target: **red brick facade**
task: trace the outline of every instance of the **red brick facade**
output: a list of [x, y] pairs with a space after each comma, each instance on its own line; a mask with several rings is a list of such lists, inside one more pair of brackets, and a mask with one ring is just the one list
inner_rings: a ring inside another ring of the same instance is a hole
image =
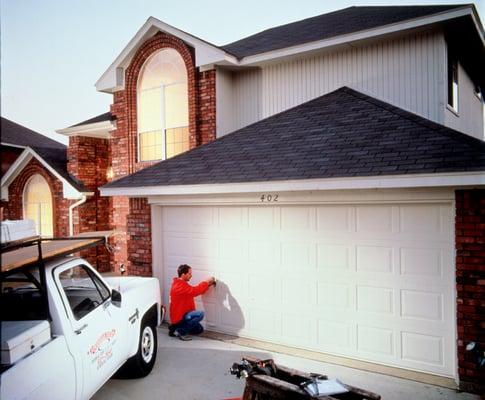
[[69, 233], [69, 221], [68, 212], [69, 206], [75, 202], [63, 198], [63, 186], [61, 181], [52, 174], [39, 162], [34, 157], [24, 168], [9, 186], [9, 195], [8, 202], [2, 202], [3, 214], [3, 219], [7, 219], [14, 220], [23, 219], [23, 194], [25, 186], [31, 177], [38, 174], [45, 178], [49, 186], [52, 196], [54, 229], [53, 231], [55, 236], [67, 236]]
[[[194, 50], [178, 38], [160, 32], [153, 37], [149, 39], [138, 49], [125, 73], [125, 89], [114, 94], [111, 112], [116, 119], [117, 126], [110, 139], [111, 161], [114, 180], [130, 174], [153, 164], [155, 162], [138, 162], [137, 155], [137, 85], [139, 74], [146, 60], [154, 53], [165, 48], [175, 49], [181, 56], [184, 61], [187, 71], [188, 85], [190, 149], [216, 139], [215, 70], [201, 72], [195, 67]], [[110, 223], [112, 228], [124, 233], [117, 235], [115, 246], [116, 250], [112, 262], [112, 269], [116, 270], [122, 262], [131, 274], [140, 275], [151, 275], [151, 227], [150, 208], [145, 199], [129, 199], [115, 196], [112, 200], [112, 210], [110, 218]]]
[[[79, 180], [92, 195], [88, 196], [85, 203], [75, 208], [73, 213], [74, 225], [74, 233], [98, 231], [104, 231], [110, 229], [109, 220], [110, 201], [109, 198], [101, 197], [98, 188], [107, 182], [107, 174], [109, 162], [109, 144], [107, 139], [102, 139], [79, 136], [69, 138], [69, 144], [67, 152], [68, 160], [68, 172]], [[110, 266], [109, 253], [104, 249], [97, 247], [82, 252], [82, 256], [95, 266], [101, 271], [110, 271]]]
[[458, 351], [458, 361], [460, 384], [461, 388], [465, 390], [485, 392], [485, 368], [478, 369], [476, 355], [466, 351], [466, 346], [471, 342], [475, 342], [482, 355], [485, 351], [485, 190], [456, 191], [456, 270]]

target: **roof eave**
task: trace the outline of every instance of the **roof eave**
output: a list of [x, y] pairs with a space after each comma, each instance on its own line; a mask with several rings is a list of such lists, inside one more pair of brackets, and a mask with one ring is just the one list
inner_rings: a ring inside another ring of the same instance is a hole
[[80, 191], [61, 175], [46, 161], [34, 150], [32, 148], [26, 147], [23, 151], [2, 177], [0, 182], [1, 186], [1, 199], [8, 201], [9, 194], [8, 192], [10, 184], [13, 182], [18, 175], [29, 162], [33, 158], [40, 162], [47, 170], [59, 180], [60, 180], [63, 186], [63, 197], [67, 199], [78, 199], [85, 195], [92, 195], [95, 193], [89, 192], [84, 192]]
[[110, 132], [116, 129], [116, 124], [115, 120], [106, 120], [108, 121], [103, 121], [89, 124], [79, 125], [62, 129], [56, 130], [56, 132], [63, 135], [68, 137], [75, 136], [80, 136], [98, 138], [108, 139], [110, 136]]
[[375, 28], [360, 31], [294, 46], [270, 51], [241, 58], [239, 66], [254, 66], [279, 59], [293, 56], [342, 45], [350, 43], [357, 42], [394, 34], [400, 32], [418, 29], [428, 25], [437, 24], [453, 19], [465, 16], [469, 16], [473, 19], [476, 29], [479, 34], [482, 41], [485, 44], [482, 28], [477, 14], [472, 5], [465, 5], [456, 9], [418, 18], [408, 20]]
[[195, 62], [196, 66], [215, 64], [219, 62], [229, 62], [238, 63], [237, 58], [218, 47], [197, 37], [180, 30], [151, 16], [125, 47], [114, 61], [98, 80], [95, 84], [96, 89], [102, 92], [113, 93], [124, 88], [124, 70], [129, 64], [132, 58], [142, 43], [147, 39], [155, 34], [159, 31], [165, 32], [180, 39], [195, 48]]
[[351, 177], [288, 180], [278, 181], [245, 182], [237, 183], [180, 185], [129, 187], [100, 187], [101, 196], [115, 196], [144, 197], [162, 195], [194, 195], [247, 193], [289, 191], [314, 191], [364, 189], [385, 189], [443, 187], [468, 187], [485, 186], [485, 170], [475, 172], [466, 172], [422, 174], [389, 175], [385, 176]]

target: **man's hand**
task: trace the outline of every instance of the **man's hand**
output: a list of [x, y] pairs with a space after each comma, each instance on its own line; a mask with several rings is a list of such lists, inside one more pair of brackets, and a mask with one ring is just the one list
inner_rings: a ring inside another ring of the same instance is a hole
[[211, 278], [206, 279], [206, 283], [207, 282], [209, 286], [215, 286], [216, 282], [216, 279], [213, 277], [209, 277]]

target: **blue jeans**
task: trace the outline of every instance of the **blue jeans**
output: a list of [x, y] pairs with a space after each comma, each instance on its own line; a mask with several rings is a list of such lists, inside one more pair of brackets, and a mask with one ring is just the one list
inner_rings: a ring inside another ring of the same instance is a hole
[[181, 335], [186, 335], [191, 334], [196, 335], [202, 333], [204, 329], [200, 323], [204, 317], [204, 311], [192, 311], [185, 314], [181, 322], [178, 323], [176, 329]]

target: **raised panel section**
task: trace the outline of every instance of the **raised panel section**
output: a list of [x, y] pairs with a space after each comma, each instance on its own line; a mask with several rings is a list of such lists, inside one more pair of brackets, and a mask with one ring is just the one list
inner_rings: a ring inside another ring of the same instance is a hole
[[282, 243], [281, 246], [282, 251], [281, 254], [282, 259], [282, 263], [286, 268], [287, 271], [293, 271], [297, 272], [302, 269], [308, 269], [313, 267], [312, 262], [311, 252], [313, 247], [310, 243], [298, 242], [292, 242], [290, 243]]
[[361, 206], [356, 208], [357, 224], [357, 231], [360, 232], [391, 233], [392, 229], [392, 208], [389, 206]]
[[437, 234], [441, 233], [441, 224], [440, 209], [434, 205], [409, 205], [409, 206], [400, 206], [400, 222], [401, 232], [414, 234], [418, 233]]
[[221, 259], [226, 260], [243, 261], [247, 259], [245, 252], [246, 246], [246, 242], [238, 239], [219, 239], [219, 252]]
[[444, 360], [443, 347], [443, 339], [444, 338], [414, 333], [404, 332], [402, 334], [402, 347], [403, 359], [408, 360], [439, 365], [443, 365]]
[[282, 300], [283, 304], [288, 305], [292, 307], [301, 307], [302, 304], [309, 306], [315, 305], [316, 301], [316, 283], [310, 280], [296, 279], [290, 280], [283, 280], [282, 285]]
[[248, 209], [249, 227], [256, 229], [256, 234], [259, 233], [259, 230], [269, 230], [274, 228], [274, 207], [251, 207]]
[[392, 262], [392, 248], [385, 247], [365, 246], [357, 246], [357, 269], [363, 271], [388, 273], [393, 271]]
[[310, 221], [310, 217], [311, 211], [309, 207], [281, 207], [281, 228], [284, 230], [307, 230], [311, 228]]
[[327, 206], [329, 207], [321, 207], [317, 208], [317, 228], [319, 232], [326, 233], [345, 232], [349, 232], [352, 230], [351, 217], [351, 207]]
[[401, 312], [403, 317], [416, 318], [420, 318], [430, 320], [442, 320], [443, 316], [443, 297], [441, 293], [437, 293], [409, 290], [401, 290], [401, 306], [402, 310]]
[[192, 209], [191, 216], [191, 223], [196, 226], [201, 227], [210, 227], [214, 225], [214, 209], [211, 207], [202, 207], [198, 209]]
[[335, 346], [343, 348], [349, 348], [351, 344], [351, 326], [347, 323], [319, 320], [318, 323], [318, 343], [326, 347], [330, 347]]
[[442, 272], [441, 249], [431, 248], [401, 248], [400, 254], [401, 274], [406, 275], [414, 275], [432, 277], [442, 277]]
[[282, 331], [290, 340], [300, 342], [307, 342], [310, 338], [310, 321], [305, 317], [297, 315], [282, 315]]
[[243, 226], [243, 220], [242, 209], [238, 207], [221, 207], [219, 210], [219, 223], [222, 228], [227, 228], [232, 229], [239, 228]]
[[277, 328], [276, 323], [275, 313], [269, 311], [258, 309], [251, 309], [250, 313], [249, 328], [256, 333], [272, 336], [280, 333], [280, 329]]
[[350, 268], [350, 251], [349, 247], [345, 245], [331, 244], [317, 244], [317, 262], [318, 268], [330, 268], [344, 270]]
[[266, 264], [270, 263], [272, 264], [278, 261], [278, 259], [275, 253], [276, 248], [274, 242], [262, 241], [250, 241], [248, 246], [249, 252], [249, 261], [255, 263], [259, 263]]
[[318, 282], [318, 304], [322, 306], [331, 307], [338, 307], [345, 308], [349, 307], [350, 303], [350, 289], [348, 285], [339, 284], [333, 283], [333, 284]]
[[388, 355], [394, 355], [393, 334], [392, 330], [372, 327], [362, 326], [358, 326], [358, 336], [357, 334], [358, 351], [361, 351], [373, 353], [378, 353]]
[[365, 286], [357, 286], [357, 309], [360, 311], [365, 311], [379, 313], [384, 313], [389, 314], [393, 313], [393, 290], [388, 288]]

